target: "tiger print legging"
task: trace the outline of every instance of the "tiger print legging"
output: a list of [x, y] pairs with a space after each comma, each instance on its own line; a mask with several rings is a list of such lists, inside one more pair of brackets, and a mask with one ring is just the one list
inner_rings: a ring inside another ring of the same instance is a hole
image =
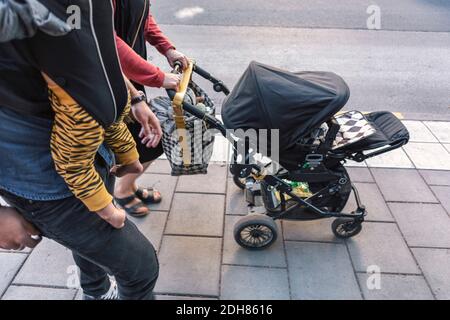
[[105, 142], [115, 154], [117, 162], [123, 165], [129, 164], [139, 159], [136, 144], [123, 119], [130, 113], [130, 95], [126, 108], [117, 121], [106, 130], [60, 87], [53, 84], [48, 84], [50, 101], [55, 114], [50, 143], [52, 157], [58, 174], [63, 177], [72, 193], [85, 204], [90, 211], [99, 211], [111, 203], [112, 199], [94, 166], [94, 159], [100, 145]]

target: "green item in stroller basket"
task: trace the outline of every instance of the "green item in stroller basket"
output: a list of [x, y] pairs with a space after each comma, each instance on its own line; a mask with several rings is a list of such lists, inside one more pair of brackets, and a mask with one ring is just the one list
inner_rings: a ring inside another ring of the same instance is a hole
[[[202, 174], [206, 174], [209, 162], [213, 152], [214, 140], [214, 132], [210, 130], [210, 126], [204, 121], [193, 116], [185, 111], [185, 117], [186, 131], [190, 152], [191, 160], [189, 164], [184, 163], [183, 156], [183, 148], [179, 141], [179, 137], [173, 115], [172, 101], [166, 97], [158, 97], [150, 101], [151, 107], [160, 122], [163, 133], [162, 142], [163, 149], [168, 160], [171, 166], [171, 174], [175, 176], [183, 175]], [[215, 112], [215, 107], [212, 101], [202, 89], [191, 80], [184, 100], [210, 115], [214, 116]], [[202, 102], [197, 103], [197, 98], [200, 98]]]
[[[283, 181], [289, 184], [292, 188], [292, 192], [299, 197], [303, 198], [307, 198], [311, 196], [312, 196], [312, 194], [310, 190], [309, 185], [307, 182], [300, 182], [292, 181], [285, 179], [283, 179]], [[280, 201], [280, 197], [278, 191], [276, 195], [278, 199]], [[290, 198], [289, 195], [285, 195], [286, 200]]]

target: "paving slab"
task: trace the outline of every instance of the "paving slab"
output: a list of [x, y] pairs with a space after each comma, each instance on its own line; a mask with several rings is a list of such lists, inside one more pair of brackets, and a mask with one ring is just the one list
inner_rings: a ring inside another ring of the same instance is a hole
[[450, 154], [450, 144], [443, 144], [443, 145]]
[[349, 167], [347, 168], [346, 168], [349, 174], [352, 181], [353, 182], [374, 182], [373, 178], [368, 168], [354, 167]]
[[244, 191], [236, 186], [232, 180], [233, 179], [228, 179], [227, 193], [226, 202], [226, 215], [248, 215], [248, 204], [245, 199]]
[[369, 289], [368, 282], [369, 275], [358, 273], [358, 279], [365, 299], [370, 300], [433, 300], [434, 298], [431, 291], [426, 282], [423, 276], [409, 275], [401, 275], [381, 274], [380, 283], [381, 287], [378, 289]]
[[75, 265], [70, 250], [51, 240], [43, 239], [41, 243], [34, 249], [16, 277], [13, 282], [15, 284], [22, 284], [48, 286], [66, 287], [69, 277], [73, 275], [68, 268]]
[[450, 122], [429, 121], [425, 121], [424, 123], [431, 131], [437, 138], [441, 143], [450, 143]]
[[82, 289], [78, 289], [76, 294], [73, 300], [84, 300], [82, 299], [83, 293]]
[[171, 169], [169, 161], [165, 160], [160, 160], [158, 159], [154, 161], [146, 171], [146, 173], [168, 174], [172, 173], [171, 172]]
[[238, 266], [225, 266], [222, 267], [221, 293], [220, 298], [223, 300], [286, 300], [290, 299], [289, 290], [288, 275], [286, 269], [276, 269]]
[[431, 188], [443, 207], [444, 207], [448, 214], [450, 215], [450, 187], [440, 186], [432, 186]]
[[410, 142], [438, 142], [437, 138], [434, 136], [424, 123], [420, 121], [405, 120], [401, 122], [405, 125], [409, 132], [410, 136]]
[[194, 237], [172, 236], [164, 236], [159, 256], [160, 268], [160, 275], [155, 290], [155, 294], [167, 293], [167, 294], [194, 295], [219, 296], [220, 263], [221, 259], [221, 250], [222, 240], [218, 238]]
[[441, 205], [437, 204], [405, 203], [389, 203], [389, 206], [408, 245], [411, 246], [436, 247], [445, 247], [450, 248], [450, 218]]
[[396, 169], [383, 169], [376, 168], [371, 169], [377, 183], [386, 201], [415, 202], [437, 202], [437, 200], [425, 182], [416, 170]]
[[303, 242], [286, 242], [286, 247], [288, 262], [288, 267], [292, 298], [301, 300], [308, 299], [361, 299], [361, 295], [345, 245], [341, 244]]
[[450, 170], [450, 155], [447, 151], [441, 144], [437, 143], [409, 143], [403, 147], [414, 164], [416, 168], [420, 169], [443, 170]]
[[158, 174], [144, 174], [137, 180], [137, 184], [142, 187], [153, 187], [160, 191], [163, 198], [161, 202], [157, 204], [152, 204], [149, 206], [151, 210], [168, 211], [170, 208], [173, 195], [176, 185], [178, 177], [168, 175]]
[[1, 297], [21, 267], [23, 263], [27, 257], [27, 255], [19, 253], [4, 253], [0, 252], [0, 297]]
[[352, 238], [347, 240], [349, 250], [356, 271], [361, 272], [366, 272], [369, 266], [379, 266], [381, 273], [393, 273], [416, 274], [421, 273], [397, 226], [392, 223], [364, 222], [362, 230], [360, 234]]
[[294, 241], [307, 241], [328, 242], [341, 243], [342, 241], [334, 236], [331, 229], [331, 225], [333, 218], [329, 219], [323, 219], [307, 221], [294, 221], [286, 220], [282, 221], [284, 239]]
[[213, 153], [210, 160], [212, 162], [226, 162], [229, 160], [230, 154], [230, 145], [227, 139], [224, 137], [220, 135], [216, 135], [215, 138]]
[[429, 185], [439, 185], [450, 186], [450, 171], [436, 170], [420, 170], [420, 173], [425, 180]]
[[413, 248], [412, 250], [431, 288], [437, 299], [450, 300], [450, 249], [439, 249], [417, 248]]
[[353, 160], [347, 160], [346, 164], [345, 165], [347, 168], [352, 167], [367, 167], [367, 165], [365, 161], [361, 162], [351, 161]]
[[28, 254], [33, 250], [30, 248], [25, 248], [22, 250], [9, 250], [1, 249], [0, 247], [0, 252], [11, 253], [9, 252], [18, 253]]
[[217, 236], [221, 237], [223, 232], [223, 223], [225, 195], [207, 194], [176, 193], [174, 197], [174, 202], [168, 218], [166, 230], [166, 234], [188, 235]]
[[208, 174], [187, 175], [181, 176], [180, 175], [176, 191], [186, 192], [209, 193], [214, 193], [225, 194], [226, 190], [226, 183], [227, 167], [224, 165], [210, 164], [208, 168]]
[[149, 240], [153, 245], [158, 252], [160, 247], [160, 246], [168, 214], [167, 212], [159, 211], [151, 211], [150, 215], [140, 218], [129, 217], [129, 219], [135, 223], [138, 228]]
[[414, 166], [402, 148], [400, 148], [377, 156], [366, 160], [368, 167], [393, 168], [414, 168]]
[[[386, 221], [390, 222], [395, 221], [391, 214], [387, 206], [379, 189], [376, 184], [372, 183], [354, 183], [357, 189], [363, 205], [365, 205], [367, 210], [367, 214], [366, 221]], [[357, 207], [356, 201], [352, 192], [343, 212], [350, 212], [354, 211]]]
[[275, 243], [270, 247], [263, 250], [257, 250], [253, 251], [245, 249], [239, 246], [234, 239], [233, 234], [233, 230], [235, 223], [242, 217], [236, 216], [225, 216], [225, 223], [224, 244], [223, 253], [223, 263], [226, 264], [274, 267], [286, 267], [286, 260], [284, 252], [281, 229], [281, 225], [278, 221], [279, 231], [279, 236]]
[[55, 288], [41, 287], [19, 286], [12, 285], [8, 289], [3, 296], [2, 300], [73, 300], [78, 290], [72, 289], [65, 289]]

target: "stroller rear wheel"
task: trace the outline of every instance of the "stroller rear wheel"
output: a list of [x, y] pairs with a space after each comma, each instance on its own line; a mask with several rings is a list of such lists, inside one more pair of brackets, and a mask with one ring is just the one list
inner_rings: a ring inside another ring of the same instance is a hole
[[266, 215], [262, 214], [252, 214], [240, 219], [234, 226], [234, 236], [235, 240], [241, 247], [252, 250], [262, 249], [268, 247], [276, 241], [278, 234], [278, 229], [274, 220]]
[[352, 237], [360, 233], [362, 229], [362, 223], [352, 218], [336, 218], [332, 223], [332, 230], [335, 236], [339, 238], [344, 239]]

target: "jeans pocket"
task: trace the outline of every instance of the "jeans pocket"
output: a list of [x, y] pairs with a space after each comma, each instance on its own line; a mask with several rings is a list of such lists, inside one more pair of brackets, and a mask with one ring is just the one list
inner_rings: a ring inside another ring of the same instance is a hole
[[37, 209], [39, 206], [35, 201], [26, 199], [22, 197], [17, 196], [8, 192], [4, 190], [0, 190], [0, 196], [5, 200], [7, 204], [19, 211], [19, 212], [23, 214], [31, 212]]

